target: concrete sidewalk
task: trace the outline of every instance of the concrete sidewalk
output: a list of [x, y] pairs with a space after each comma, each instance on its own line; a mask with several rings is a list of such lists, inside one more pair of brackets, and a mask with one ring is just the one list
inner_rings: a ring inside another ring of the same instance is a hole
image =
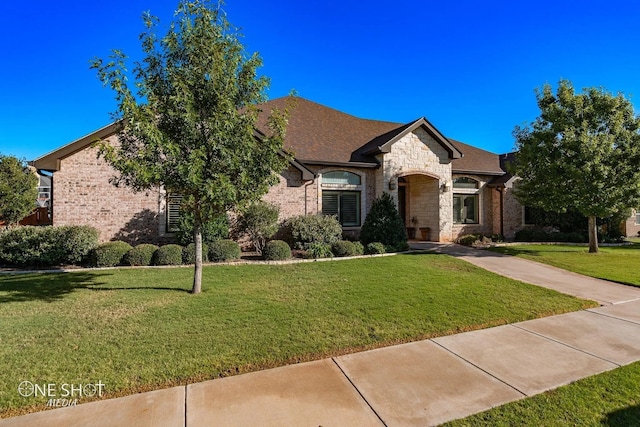
[[[503, 263], [509, 274], [524, 276], [523, 281], [542, 280], [548, 286], [565, 287], [557, 290], [567, 293], [579, 292], [583, 298], [596, 299], [608, 305], [588, 310], [390, 347], [195, 384], [32, 414], [0, 421], [0, 426], [66, 426], [325, 426], [429, 426], [460, 418], [640, 360], [640, 290], [602, 281], [593, 282], [578, 275], [564, 275], [555, 268], [552, 273], [539, 263], [513, 265], [517, 259], [496, 254], [484, 256], [453, 245], [437, 245], [436, 250], [459, 252], [458, 256], [498, 268]], [[547, 283], [546, 274], [552, 275], [553, 286]]]
[[602, 305], [607, 305], [640, 300], [640, 288], [610, 282], [585, 276], [540, 263], [512, 256], [485, 250], [474, 249], [460, 245], [449, 243], [421, 242], [411, 242], [411, 249], [428, 250], [453, 256], [464, 260], [477, 266], [509, 278], [544, 287], [581, 298], [595, 301]]

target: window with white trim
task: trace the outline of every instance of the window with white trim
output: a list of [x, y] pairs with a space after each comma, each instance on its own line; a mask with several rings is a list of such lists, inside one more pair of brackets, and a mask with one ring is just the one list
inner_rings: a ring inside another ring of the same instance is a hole
[[480, 209], [479, 185], [479, 181], [468, 177], [458, 177], [453, 180], [453, 220], [454, 224], [480, 224], [480, 217], [479, 213]]
[[341, 170], [327, 172], [322, 174], [322, 213], [325, 215], [334, 215], [343, 227], [357, 227], [361, 225], [362, 179], [358, 174]]
[[635, 225], [640, 225], [640, 211], [636, 211], [635, 220]]

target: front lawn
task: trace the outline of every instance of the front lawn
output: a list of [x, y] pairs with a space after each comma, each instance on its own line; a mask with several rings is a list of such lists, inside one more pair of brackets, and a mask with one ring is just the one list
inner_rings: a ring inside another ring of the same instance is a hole
[[214, 378], [398, 343], [433, 337], [587, 308], [597, 304], [504, 278], [443, 254], [408, 254], [389, 257], [284, 265], [205, 266], [202, 295], [190, 295], [192, 269], [184, 268], [122, 269], [53, 274], [0, 275], [0, 415], [13, 415], [44, 407], [46, 397], [22, 397], [17, 390], [20, 383], [92, 384], [101, 381], [109, 397]]
[[467, 418], [444, 424], [443, 427], [489, 427], [540, 426], [556, 427], [567, 426], [596, 426], [627, 427], [640, 425], [640, 361], [636, 363], [578, 381], [574, 383], [530, 398], [507, 404]]
[[640, 244], [635, 243], [628, 246], [608, 246], [599, 248], [600, 252], [596, 254], [588, 254], [588, 248], [582, 246], [554, 245], [521, 245], [493, 248], [494, 251], [528, 259], [589, 276], [635, 286], [640, 286]]

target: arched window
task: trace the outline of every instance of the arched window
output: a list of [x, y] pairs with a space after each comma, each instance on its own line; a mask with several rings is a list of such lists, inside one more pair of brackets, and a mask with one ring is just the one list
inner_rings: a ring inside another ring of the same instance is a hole
[[455, 224], [480, 224], [480, 208], [479, 181], [469, 177], [458, 177], [453, 179], [453, 187], [454, 191], [453, 198], [453, 217]]
[[322, 174], [322, 181], [323, 185], [327, 184], [356, 185], [361, 185], [361, 177], [354, 173], [346, 171], [333, 171]]
[[322, 173], [322, 213], [325, 215], [331, 215], [335, 216], [343, 227], [357, 227], [361, 225], [362, 182], [360, 175], [348, 171], [340, 170]]
[[456, 189], [462, 188], [465, 189], [478, 189], [479, 187], [479, 183], [477, 180], [467, 177], [458, 177], [453, 180], [453, 188]]

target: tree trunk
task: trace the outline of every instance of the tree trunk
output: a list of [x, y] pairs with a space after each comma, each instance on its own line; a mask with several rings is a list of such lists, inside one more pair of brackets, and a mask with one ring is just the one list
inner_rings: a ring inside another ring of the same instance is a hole
[[598, 253], [598, 240], [597, 231], [596, 216], [589, 216], [588, 219], [589, 246], [589, 253]]
[[194, 274], [193, 287], [191, 293], [193, 294], [197, 294], [201, 292], [202, 274], [202, 228], [201, 221], [198, 215], [194, 215], [194, 227], [193, 234], [194, 232], [195, 254], [195, 259]]

